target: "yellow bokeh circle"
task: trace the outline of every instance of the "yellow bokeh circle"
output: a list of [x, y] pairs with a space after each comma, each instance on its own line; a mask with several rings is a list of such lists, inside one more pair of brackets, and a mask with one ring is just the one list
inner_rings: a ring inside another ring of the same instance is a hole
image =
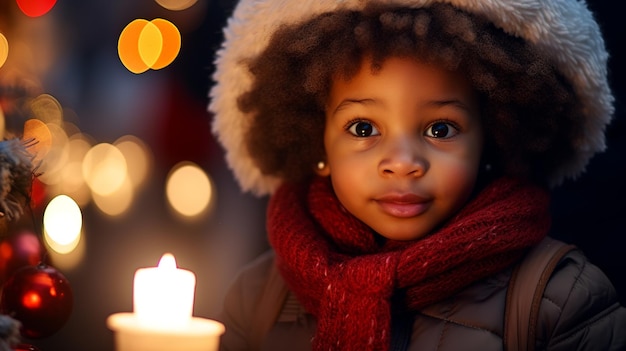
[[184, 217], [189, 218], [196, 217], [205, 212], [210, 208], [214, 194], [213, 183], [209, 176], [204, 170], [194, 163], [187, 161], [183, 161], [173, 167], [168, 176], [166, 182], [166, 194], [167, 200], [172, 209]]
[[8, 57], [9, 45], [7, 40], [5, 36], [1, 33], [0, 34], [0, 67], [2, 67], [6, 61]]
[[194, 5], [197, 1], [198, 0], [155, 0], [158, 4], [165, 8], [169, 10], [176, 11], [184, 10]]
[[181, 36], [177, 27], [172, 23], [164, 19], [157, 18], [151, 21], [143, 19], [137, 19], [128, 24], [121, 33], [118, 42], [118, 52], [120, 59], [125, 67], [133, 73], [139, 74], [151, 69], [157, 70], [165, 67], [171, 63], [177, 56], [180, 50], [181, 44]]

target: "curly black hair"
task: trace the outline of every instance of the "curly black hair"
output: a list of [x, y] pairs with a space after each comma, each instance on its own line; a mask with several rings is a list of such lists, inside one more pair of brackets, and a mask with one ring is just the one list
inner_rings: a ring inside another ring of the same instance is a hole
[[323, 134], [325, 117], [324, 108], [333, 77], [342, 76], [348, 79], [357, 74], [364, 55], [372, 58], [372, 71], [379, 69], [386, 58], [400, 56], [436, 64], [448, 70], [461, 72], [468, 78], [479, 95], [486, 138], [485, 158], [496, 174], [530, 178], [543, 184], [575, 152], [572, 143], [581, 133], [582, 110], [571, 86], [541, 52], [521, 39], [504, 32], [485, 19], [459, 10], [447, 4], [436, 4], [427, 8], [413, 9], [370, 6], [362, 11], [339, 11], [323, 14], [301, 23], [281, 26], [273, 35], [267, 48], [257, 57], [247, 63], [254, 80], [251, 90], [239, 96], [238, 105], [241, 110], [255, 116], [245, 138], [247, 148], [263, 173], [278, 176], [288, 181], [297, 181], [314, 174], [314, 165], [324, 158]]

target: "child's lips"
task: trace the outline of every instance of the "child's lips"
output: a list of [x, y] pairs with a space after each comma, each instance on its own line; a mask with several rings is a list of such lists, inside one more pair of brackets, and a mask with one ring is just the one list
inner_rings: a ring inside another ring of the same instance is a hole
[[395, 194], [387, 195], [377, 198], [376, 201], [384, 213], [392, 216], [402, 218], [408, 218], [417, 216], [422, 214], [429, 208], [431, 201], [425, 198], [411, 193], [406, 194]]

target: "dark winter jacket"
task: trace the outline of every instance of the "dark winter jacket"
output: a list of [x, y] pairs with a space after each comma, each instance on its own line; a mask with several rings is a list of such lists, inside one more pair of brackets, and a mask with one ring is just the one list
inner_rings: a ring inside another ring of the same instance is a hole
[[[559, 263], [547, 286], [540, 307], [535, 350], [569, 351], [580, 350], [626, 350], [626, 308], [620, 306], [615, 289], [600, 269], [590, 263], [579, 250], [568, 253]], [[508, 284], [512, 270], [508, 270], [470, 286], [451, 298], [423, 309], [416, 314], [408, 350], [433, 351], [489, 351], [503, 350], [503, 332], [505, 301]], [[260, 311], [257, 303], [274, 263], [274, 254], [270, 251], [245, 268], [233, 284], [226, 298], [223, 312], [219, 319], [226, 325], [226, 331], [222, 338], [221, 351], [254, 350], [250, 337], [253, 322]], [[311, 349], [311, 340], [315, 332], [315, 318], [304, 310], [292, 293], [288, 293], [286, 301], [274, 325], [266, 335], [259, 349], [275, 351], [288, 350], [302, 351]]]

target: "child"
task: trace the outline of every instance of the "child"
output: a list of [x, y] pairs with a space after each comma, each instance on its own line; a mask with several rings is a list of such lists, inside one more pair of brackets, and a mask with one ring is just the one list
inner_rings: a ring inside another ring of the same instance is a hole
[[[268, 237], [272, 250], [247, 267], [236, 280], [226, 299], [221, 320], [226, 326], [222, 350], [303, 350], [502, 350], [507, 286], [513, 270], [528, 251], [550, 234], [549, 189], [581, 173], [594, 153], [604, 150], [604, 131], [613, 114], [613, 98], [607, 83], [606, 54], [600, 30], [582, 0], [386, 0], [313, 0], [307, 1], [241, 0], [226, 29], [226, 39], [219, 53], [210, 109], [215, 115], [214, 130], [225, 148], [228, 161], [243, 189], [260, 195], [271, 194], [267, 215]], [[575, 250], [560, 261], [548, 283], [540, 305], [536, 337], [531, 343], [539, 350], [626, 350], [626, 313], [606, 276]], [[264, 295], [278, 296], [278, 310], [267, 309]]]

